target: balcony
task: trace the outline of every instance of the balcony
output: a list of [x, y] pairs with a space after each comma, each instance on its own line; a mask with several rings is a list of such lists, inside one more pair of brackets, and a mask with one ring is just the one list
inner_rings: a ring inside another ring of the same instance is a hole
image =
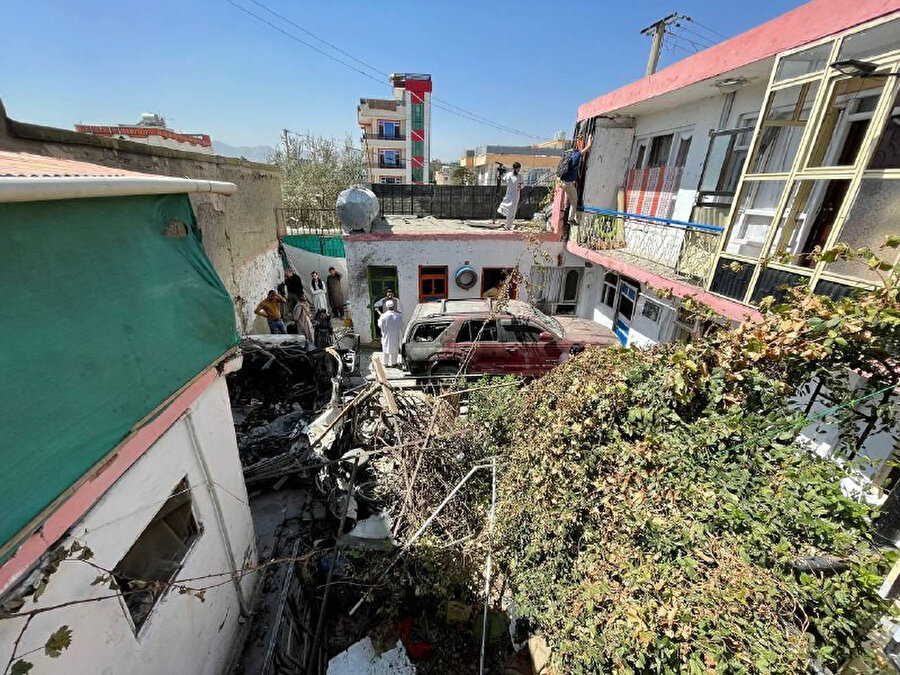
[[394, 134], [387, 134], [379, 132], [370, 132], [366, 131], [363, 135], [364, 140], [373, 141], [373, 140], [388, 141], [405, 141], [406, 138], [405, 134], [396, 133]]
[[636, 214], [618, 215], [611, 211], [586, 207], [573, 237], [580, 246], [598, 251], [660, 275], [696, 285], [703, 284], [714, 262], [722, 227], [677, 221]]
[[406, 165], [406, 160], [385, 161], [384, 159], [379, 159], [376, 164], [377, 168], [384, 169], [405, 169]]

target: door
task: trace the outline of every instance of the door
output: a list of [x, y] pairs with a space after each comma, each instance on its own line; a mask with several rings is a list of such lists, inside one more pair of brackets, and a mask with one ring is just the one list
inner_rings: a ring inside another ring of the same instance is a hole
[[448, 277], [448, 266], [419, 266], [419, 303], [447, 299]]
[[371, 333], [373, 339], [380, 338], [380, 331], [377, 325], [377, 316], [374, 307], [375, 303], [385, 296], [385, 291], [389, 289], [393, 290], [397, 297], [399, 297], [398, 278], [396, 266], [368, 266], [367, 272], [369, 291], [369, 301], [371, 324]]
[[463, 356], [466, 372], [481, 374], [503, 374], [506, 370], [506, 362], [510, 355], [498, 340], [497, 320], [489, 320], [477, 319], [463, 322], [459, 329], [456, 339], [456, 344]]
[[539, 338], [544, 328], [525, 319], [513, 318], [500, 318], [500, 340], [504, 353], [504, 372], [516, 375], [542, 375], [559, 363], [561, 352], [559, 345], [555, 339], [542, 343]]
[[620, 280], [617, 301], [617, 308], [614, 323], [614, 332], [620, 340], [623, 346], [627, 346], [631, 323], [635, 309], [638, 292], [638, 288], [634, 285], [628, 282]]

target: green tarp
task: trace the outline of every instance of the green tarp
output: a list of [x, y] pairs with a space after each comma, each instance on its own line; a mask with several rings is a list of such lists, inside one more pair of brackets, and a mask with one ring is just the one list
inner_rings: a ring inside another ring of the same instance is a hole
[[238, 342], [232, 300], [203, 251], [187, 195], [165, 195], [0, 204], [0, 340], [0, 458], [0, 545], [5, 544], [124, 438], [139, 421]]
[[283, 243], [301, 249], [317, 254], [329, 257], [333, 257], [346, 258], [346, 253], [343, 238], [339, 236], [311, 235], [288, 235], [281, 238]]

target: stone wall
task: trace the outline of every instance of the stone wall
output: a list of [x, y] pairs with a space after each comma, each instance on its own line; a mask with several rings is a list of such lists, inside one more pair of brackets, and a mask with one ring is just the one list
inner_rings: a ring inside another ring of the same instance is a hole
[[276, 210], [281, 204], [281, 172], [275, 166], [231, 158], [190, 152], [97, 136], [16, 121], [8, 118], [0, 101], [0, 149], [89, 162], [112, 167], [176, 177], [233, 182], [237, 187], [237, 193], [229, 197], [213, 194], [192, 194], [191, 201], [202, 232], [205, 251], [233, 298], [239, 330], [243, 333], [266, 331], [253, 313], [254, 306], [281, 280], [282, 268], [277, 251], [277, 233]]

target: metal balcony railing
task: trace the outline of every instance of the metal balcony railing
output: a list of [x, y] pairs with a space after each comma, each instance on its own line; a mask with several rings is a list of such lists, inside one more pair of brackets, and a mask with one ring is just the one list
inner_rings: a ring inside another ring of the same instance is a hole
[[341, 234], [341, 227], [334, 208], [280, 208], [276, 210], [276, 215], [281, 231], [286, 235], [322, 234]]
[[614, 257], [623, 259], [661, 274], [672, 276], [694, 284], [703, 283], [713, 264], [723, 227], [676, 221], [631, 213], [618, 215], [607, 210], [585, 207], [579, 218], [576, 240], [579, 245], [595, 250], [607, 252]]
[[365, 140], [380, 140], [403, 141], [407, 140], [405, 134], [396, 133], [394, 134], [388, 134], [380, 132], [368, 132], [368, 131], [363, 134]]

